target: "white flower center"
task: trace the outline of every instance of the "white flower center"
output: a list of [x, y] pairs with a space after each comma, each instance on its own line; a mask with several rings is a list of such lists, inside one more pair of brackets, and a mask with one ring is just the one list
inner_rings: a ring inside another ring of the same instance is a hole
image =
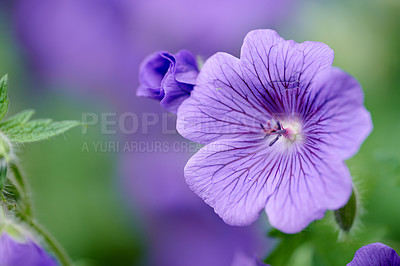
[[296, 120], [290, 120], [286, 121], [282, 121], [282, 129], [286, 130], [286, 133], [282, 135], [286, 138], [284, 139], [286, 139], [291, 142], [295, 142], [303, 140], [302, 128], [302, 124], [300, 121]]

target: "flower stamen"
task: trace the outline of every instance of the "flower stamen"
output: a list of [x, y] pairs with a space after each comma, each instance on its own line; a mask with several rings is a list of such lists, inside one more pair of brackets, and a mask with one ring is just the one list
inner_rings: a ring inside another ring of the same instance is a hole
[[269, 146], [271, 146], [276, 143], [281, 135], [278, 135], [276, 138], [269, 143]]
[[275, 137], [269, 142], [269, 146], [273, 145], [278, 141], [281, 136], [285, 137], [286, 142], [287, 144], [300, 141], [303, 139], [302, 132], [302, 127], [300, 122], [297, 120], [290, 119], [292, 120], [282, 122], [278, 121], [268, 121], [264, 124], [260, 123], [260, 126], [264, 134], [264, 139], [274, 135]]
[[276, 122], [276, 126], [275, 127], [271, 127], [271, 124], [269, 120], [267, 123], [268, 128], [266, 128], [261, 122], [260, 125], [264, 133], [266, 133], [264, 137], [265, 138], [267, 138], [271, 136], [272, 135], [277, 135], [269, 144], [269, 146], [271, 146], [277, 142], [278, 140], [282, 135], [287, 133], [287, 130], [283, 128], [282, 127], [279, 121]]

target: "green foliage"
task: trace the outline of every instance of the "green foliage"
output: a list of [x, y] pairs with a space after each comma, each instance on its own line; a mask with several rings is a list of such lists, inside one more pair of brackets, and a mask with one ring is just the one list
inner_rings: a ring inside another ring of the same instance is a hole
[[3, 119], [6, 114], [8, 110], [9, 101], [7, 96], [8, 82], [8, 76], [6, 73], [0, 80], [0, 121]]
[[297, 234], [286, 234], [279, 231], [275, 229], [273, 229], [269, 232], [268, 236], [278, 239], [279, 243], [275, 249], [270, 253], [265, 262], [274, 265], [289, 265], [289, 262], [293, 254], [297, 248], [309, 240], [309, 235], [307, 231], [301, 232]]
[[[34, 110], [25, 110], [3, 122], [0, 123], [0, 129], [3, 134], [7, 136], [12, 143], [26, 143], [44, 140], [59, 135], [76, 126], [82, 125], [82, 123], [78, 121], [68, 121], [54, 122], [50, 119], [41, 119], [29, 121], [34, 114]], [[0, 122], [4, 117], [8, 110], [9, 101], [7, 96], [8, 82], [8, 76], [6, 75], [0, 79]]]
[[15, 127], [22, 124], [25, 124], [33, 115], [35, 113], [34, 110], [25, 110], [13, 116], [5, 121], [0, 123], [0, 127], [1, 131], [5, 132], [11, 130]]
[[8, 120], [5, 124], [0, 124], [0, 128], [8, 137], [11, 142], [16, 143], [25, 143], [38, 141], [45, 140], [63, 133], [72, 128], [83, 124], [78, 121], [68, 121], [54, 122], [50, 119], [41, 119], [29, 121], [27, 119], [33, 114], [28, 111], [24, 111], [24, 112], [14, 117], [15, 120]]
[[[70, 121], [54, 122], [50, 119], [44, 119], [30, 120], [35, 111], [27, 110], [16, 115], [4, 122], [0, 123], [0, 184], [1, 210], [8, 210], [12, 213], [11, 217], [16, 216], [24, 223], [28, 225], [35, 234], [40, 236], [50, 251], [57, 259], [61, 265], [72, 265], [69, 257], [62, 248], [47, 231], [43, 229], [41, 225], [36, 222], [32, 212], [32, 203], [29, 194], [26, 181], [21, 174], [15, 162], [15, 156], [12, 151], [12, 143], [22, 143], [33, 142], [51, 138], [81, 124], [79, 121]], [[4, 117], [8, 110], [9, 101], [7, 96], [8, 82], [7, 74], [0, 81], [0, 122]], [[12, 175], [7, 175], [8, 168], [12, 171]]]

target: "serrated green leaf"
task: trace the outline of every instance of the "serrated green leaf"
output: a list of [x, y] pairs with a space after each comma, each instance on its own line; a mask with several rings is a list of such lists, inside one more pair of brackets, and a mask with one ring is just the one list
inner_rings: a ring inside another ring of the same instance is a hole
[[35, 112], [34, 110], [25, 110], [13, 116], [5, 121], [0, 123], [0, 130], [5, 133], [13, 128], [13, 127], [18, 126], [24, 124], [32, 117]]
[[3, 119], [6, 114], [8, 110], [9, 101], [8, 98], [7, 94], [8, 86], [8, 76], [6, 73], [0, 80], [0, 121]]
[[63, 133], [72, 128], [83, 124], [78, 121], [68, 121], [54, 122], [49, 119], [42, 119], [40, 120], [34, 120], [29, 122], [16, 125], [8, 129], [5, 133], [8, 137], [11, 142], [16, 143], [23, 143], [34, 142], [44, 140], [58, 135]]

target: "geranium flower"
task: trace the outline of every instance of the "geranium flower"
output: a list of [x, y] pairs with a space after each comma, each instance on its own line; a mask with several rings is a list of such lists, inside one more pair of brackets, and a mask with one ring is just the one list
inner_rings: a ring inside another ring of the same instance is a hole
[[354, 257], [352, 261], [346, 265], [349, 266], [372, 266], [376, 265], [387, 266], [400, 266], [400, 258], [398, 254], [391, 248], [381, 243], [374, 243], [365, 246], [361, 248], [356, 252]]
[[363, 92], [356, 80], [338, 68], [332, 68], [334, 53], [326, 44], [315, 42], [298, 43], [284, 40], [273, 30], [255, 30], [246, 35], [239, 59], [225, 53], [218, 53], [207, 60], [200, 73], [190, 97], [182, 103], [178, 111], [177, 130], [186, 138], [206, 145], [189, 160], [185, 168], [185, 175], [188, 185], [229, 224], [243, 226], [254, 222], [264, 207], [272, 226], [286, 233], [299, 232], [312, 221], [323, 217], [326, 210], [335, 210], [345, 205], [352, 192], [352, 183], [349, 171], [343, 161], [355, 154], [372, 129], [370, 114], [363, 105]]
[[162, 106], [169, 111], [175, 113], [182, 101], [189, 97], [190, 93], [193, 89], [198, 73], [196, 59], [193, 54], [186, 50], [180, 50], [177, 54], [173, 55], [167, 52], [155, 52], [146, 58], [141, 65], [139, 75], [139, 79], [141, 84], [137, 91], [137, 95], [159, 100]]

